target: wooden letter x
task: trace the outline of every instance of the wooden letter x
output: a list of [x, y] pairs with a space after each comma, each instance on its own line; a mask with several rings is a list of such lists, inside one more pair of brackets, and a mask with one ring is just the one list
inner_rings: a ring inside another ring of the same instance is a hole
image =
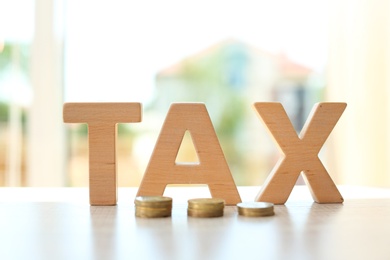
[[63, 114], [64, 122], [69, 123], [88, 123], [89, 153], [89, 183], [90, 205], [116, 205], [117, 201], [116, 150], [117, 123], [141, 122], [141, 103], [64, 103]]
[[[214, 130], [205, 105], [200, 103], [177, 103], [171, 105], [145, 173], [141, 184], [139, 188], [137, 196], [158, 195], [163, 195], [165, 189], [167, 184], [208, 184], [212, 197], [223, 198], [227, 205], [235, 205], [241, 201], [240, 197]], [[187, 130], [190, 132], [199, 160], [199, 164], [177, 164], [175, 161], [184, 135]]]
[[347, 103], [319, 103], [314, 106], [299, 136], [298, 137], [285, 111], [280, 103], [266, 103], [260, 102], [254, 104], [255, 108], [284, 154], [284, 157], [280, 159], [266, 180], [255, 200], [272, 202], [276, 204], [284, 204], [287, 200], [301, 171], [314, 200], [318, 203], [342, 203], [343, 199], [337, 188], [318, 157], [320, 150], [345, 109]]

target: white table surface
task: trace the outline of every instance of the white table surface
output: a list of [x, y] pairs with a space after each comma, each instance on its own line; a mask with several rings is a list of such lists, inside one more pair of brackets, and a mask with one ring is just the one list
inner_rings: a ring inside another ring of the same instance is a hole
[[[88, 188], [0, 188], [0, 259], [129, 259], [213, 259], [364, 259], [390, 259], [390, 189], [380, 189], [357, 187], [338, 187], [345, 200], [344, 204], [315, 204], [305, 186], [296, 186], [286, 205], [275, 206], [275, 217], [250, 218], [239, 216], [235, 206], [226, 207], [224, 217], [203, 219], [187, 217], [186, 204], [187, 199], [210, 196], [206, 187], [168, 187], [164, 195], [173, 197], [174, 203], [171, 218], [145, 219], [134, 217], [134, 201], [137, 188], [119, 188], [118, 206], [88, 206]], [[252, 201], [260, 187], [238, 187], [243, 201]]]

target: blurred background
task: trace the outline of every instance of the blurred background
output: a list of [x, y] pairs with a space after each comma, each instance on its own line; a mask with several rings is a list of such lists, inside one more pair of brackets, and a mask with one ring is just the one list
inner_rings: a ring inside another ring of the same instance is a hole
[[[320, 153], [320, 157], [336, 184], [342, 184], [390, 187], [390, 106], [390, 1], [384, 0], [292, 0], [175, 1], [132, 1], [0, 0], [0, 186], [88, 186], [88, 150], [87, 127], [82, 124], [64, 124], [62, 120], [62, 106], [64, 102], [141, 102], [143, 106], [143, 119], [141, 123], [119, 125], [117, 152], [119, 186], [139, 186], [165, 117], [172, 102], [205, 102], [235, 181], [237, 185], [261, 185], [280, 156], [279, 150], [252, 107], [254, 102], [277, 101], [283, 104], [297, 132], [301, 129], [313, 105], [320, 101], [348, 102], [348, 107]], [[196, 162], [197, 158], [190, 135], [185, 135], [176, 161]]]

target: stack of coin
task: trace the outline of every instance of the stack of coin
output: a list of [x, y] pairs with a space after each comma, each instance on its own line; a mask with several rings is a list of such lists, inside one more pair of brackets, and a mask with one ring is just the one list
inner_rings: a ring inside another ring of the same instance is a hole
[[250, 217], [255, 217], [270, 216], [274, 215], [274, 205], [273, 203], [265, 202], [242, 202], [244, 203], [239, 203], [237, 204], [238, 210], [239, 215]]
[[188, 216], [202, 218], [220, 217], [223, 216], [224, 210], [224, 206], [225, 202], [223, 199], [213, 198], [202, 198], [198, 199], [192, 199], [188, 200], [188, 208], [187, 210]]
[[140, 196], [135, 198], [135, 215], [136, 217], [147, 218], [152, 218], [167, 217], [171, 216], [172, 206], [172, 198], [160, 196]]

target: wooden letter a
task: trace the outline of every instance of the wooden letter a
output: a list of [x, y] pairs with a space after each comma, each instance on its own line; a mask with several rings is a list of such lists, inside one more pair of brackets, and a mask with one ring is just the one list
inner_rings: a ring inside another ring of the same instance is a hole
[[[235, 205], [241, 201], [240, 197], [219, 143], [205, 105], [200, 103], [176, 103], [171, 105], [148, 165], [141, 184], [139, 188], [137, 196], [159, 195], [163, 195], [166, 185], [171, 184], [208, 184], [212, 197], [223, 198], [227, 205]], [[184, 135], [187, 130], [190, 132], [199, 160], [199, 164], [176, 164], [175, 160], [177, 155]]]
[[265, 201], [272, 202], [276, 204], [284, 204], [288, 198], [295, 184], [298, 177], [301, 172], [314, 200], [318, 203], [342, 203], [343, 199], [336, 186], [318, 157], [320, 150], [342, 114], [346, 107], [346, 103], [318, 103], [312, 110], [299, 136], [298, 137], [283, 107], [280, 103], [268, 103], [260, 102], [254, 104], [255, 108], [283, 152], [284, 156], [278, 162], [268, 177], [256, 198], [257, 201]]

